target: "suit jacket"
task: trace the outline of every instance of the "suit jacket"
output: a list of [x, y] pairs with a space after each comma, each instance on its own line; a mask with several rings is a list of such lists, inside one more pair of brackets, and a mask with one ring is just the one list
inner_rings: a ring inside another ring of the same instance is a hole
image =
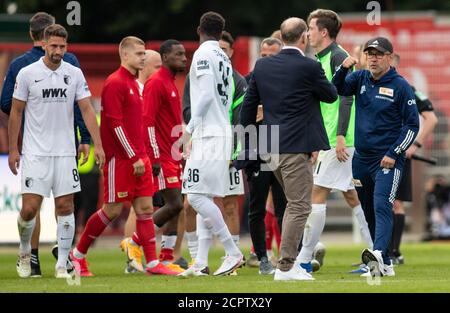
[[271, 135], [270, 126], [267, 135], [268, 151], [258, 151], [262, 153], [269, 152], [282, 154], [309, 153], [314, 151], [330, 149], [321, 113], [320, 102], [333, 103], [338, 97], [336, 89], [327, 79], [320, 63], [304, 56], [297, 49], [284, 49], [274, 56], [262, 58], [257, 61], [253, 72], [240, 114], [240, 123], [245, 127], [256, 123], [257, 106], [262, 103], [264, 115], [263, 125], [279, 125], [279, 150], [277, 151], [271, 147]]

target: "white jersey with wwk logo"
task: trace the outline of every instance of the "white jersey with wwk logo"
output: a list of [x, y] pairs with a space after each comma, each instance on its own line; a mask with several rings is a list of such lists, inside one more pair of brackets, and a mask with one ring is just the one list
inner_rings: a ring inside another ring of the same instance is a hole
[[82, 71], [78, 68], [62, 60], [59, 67], [54, 71], [46, 66], [42, 59], [21, 69], [17, 76], [13, 98], [26, 102], [22, 153], [26, 155], [49, 156], [76, 156], [74, 125], [74, 102], [91, 96], [90, 92]]
[[212, 95], [213, 102], [209, 105], [207, 113], [202, 115], [201, 121], [194, 121], [194, 129], [192, 137], [197, 138], [215, 136], [231, 136], [231, 127], [229, 113], [232, 101], [232, 76], [233, 72], [230, 60], [220, 47], [218, 41], [210, 40], [202, 43], [194, 54], [189, 74], [190, 84], [191, 112], [192, 118], [200, 115], [196, 112], [203, 109], [198, 106], [202, 92], [199, 83], [199, 78], [203, 75], [212, 75], [211, 89], [205, 90]]

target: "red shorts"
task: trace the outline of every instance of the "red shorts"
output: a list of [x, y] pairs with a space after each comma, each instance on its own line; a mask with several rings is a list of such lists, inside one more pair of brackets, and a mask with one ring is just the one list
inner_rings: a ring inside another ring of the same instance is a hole
[[138, 197], [153, 197], [153, 180], [151, 164], [149, 158], [147, 157], [143, 159], [145, 166], [145, 171], [143, 175], [139, 177], [137, 177], [133, 174], [134, 170], [132, 162], [127, 159], [118, 159], [114, 157], [104, 165], [103, 175], [104, 177], [104, 203], [113, 203], [131, 201]]
[[155, 193], [161, 190], [168, 189], [181, 189], [182, 184], [181, 180], [182, 176], [182, 166], [180, 162], [174, 161], [161, 161], [161, 170], [159, 175], [153, 177], [154, 181], [154, 191]]

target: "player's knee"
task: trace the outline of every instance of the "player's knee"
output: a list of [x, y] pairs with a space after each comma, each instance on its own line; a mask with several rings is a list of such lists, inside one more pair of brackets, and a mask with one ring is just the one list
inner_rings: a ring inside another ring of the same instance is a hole
[[188, 206], [185, 211], [185, 218], [187, 221], [194, 220], [194, 222], [196, 218], [196, 214], [197, 214], [195, 210], [190, 206]]
[[350, 207], [353, 208], [359, 205], [360, 203], [359, 199], [357, 198], [359, 197], [353, 197], [347, 200], [347, 201]]
[[330, 189], [316, 185], [313, 186], [312, 197], [312, 203], [325, 203], [327, 199], [330, 192]]
[[171, 202], [167, 204], [169, 204], [169, 209], [170, 211], [174, 216], [179, 214], [183, 209], [183, 201], [182, 203], [181, 199], [175, 199]]
[[360, 204], [360, 202], [356, 191], [354, 190], [350, 190], [348, 191], [343, 193], [345, 199], [349, 206], [353, 208], [354, 207]]
[[74, 207], [72, 201], [68, 202], [57, 203], [55, 208], [56, 214], [57, 215], [59, 216], [60, 215], [64, 216], [69, 215], [74, 212]]
[[224, 215], [225, 215], [229, 217], [233, 217], [237, 215], [237, 207], [233, 205], [229, 205], [224, 207]]
[[[103, 206], [103, 210], [109, 219], [112, 220], [119, 216], [122, 210], [122, 206], [114, 205], [108, 205], [110, 204]], [[136, 211], [135, 213], [137, 213]]]
[[36, 215], [38, 210], [38, 208], [30, 204], [23, 204], [20, 214], [23, 220], [28, 221], [32, 220]]

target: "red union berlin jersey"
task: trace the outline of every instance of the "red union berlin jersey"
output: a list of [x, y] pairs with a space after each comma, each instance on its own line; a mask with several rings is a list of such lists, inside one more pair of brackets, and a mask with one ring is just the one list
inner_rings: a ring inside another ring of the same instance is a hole
[[181, 103], [178, 91], [174, 83], [175, 77], [171, 71], [163, 66], [146, 81], [144, 89], [144, 120], [147, 151], [152, 163], [157, 162], [174, 160], [174, 155], [177, 161], [181, 160], [179, 151], [174, 151], [172, 156], [172, 148], [174, 144], [181, 136], [182, 114]]
[[143, 133], [143, 120], [142, 116], [143, 102], [135, 76], [122, 66], [115, 72], [110, 75], [105, 82], [102, 92], [101, 103], [101, 138], [107, 161], [114, 157], [121, 159], [128, 159], [134, 163], [140, 158], [145, 158], [146, 156]]

